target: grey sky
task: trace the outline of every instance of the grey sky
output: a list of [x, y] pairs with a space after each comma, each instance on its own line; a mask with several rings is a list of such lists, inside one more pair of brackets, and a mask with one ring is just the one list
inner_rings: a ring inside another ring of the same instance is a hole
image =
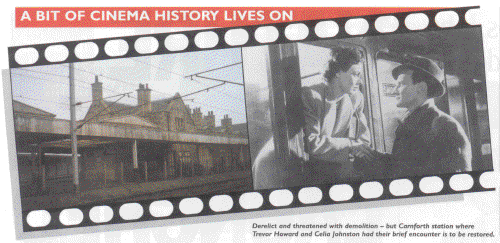
[[[121, 98], [118, 102], [134, 105], [138, 104], [136, 91], [139, 83], [149, 83], [149, 88], [153, 90], [151, 100], [156, 100], [171, 97], [177, 92], [183, 95], [207, 88], [221, 83], [222, 82], [196, 77], [192, 80], [184, 76], [241, 62], [241, 49], [236, 48], [232, 49], [217, 50], [153, 56], [75, 63], [76, 102], [91, 101], [91, 85], [94, 81], [95, 74], [100, 75], [99, 81], [103, 83], [103, 96], [106, 97], [124, 93], [133, 92], [130, 97]], [[55, 114], [61, 119], [69, 119], [69, 97], [68, 64], [11, 69], [13, 99]], [[244, 94], [244, 86], [226, 83], [225, 85], [184, 98], [186, 104], [192, 108], [199, 107], [204, 114], [213, 109], [216, 119], [216, 124], [220, 126], [220, 119], [227, 113], [233, 120], [233, 124], [246, 122]], [[233, 66], [201, 74], [202, 76], [234, 82], [243, 84], [242, 64]], [[82, 119], [91, 103], [86, 103], [77, 108], [77, 119]], [[118, 98], [111, 98], [107, 101], [114, 101]]]

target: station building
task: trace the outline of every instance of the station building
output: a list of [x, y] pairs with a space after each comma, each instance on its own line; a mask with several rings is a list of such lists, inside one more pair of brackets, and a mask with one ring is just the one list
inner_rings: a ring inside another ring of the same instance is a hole
[[[204, 115], [199, 107], [192, 109], [184, 103], [179, 94], [166, 99], [151, 101], [151, 90], [147, 84], [140, 84], [136, 92], [138, 105], [132, 105], [107, 101], [103, 98], [103, 84], [96, 75], [95, 81], [92, 85], [92, 103], [83, 120], [77, 122], [78, 150], [78, 187], [75, 183], [75, 170], [72, 163], [68, 120], [57, 119], [56, 115], [14, 100], [13, 104], [21, 195], [24, 198], [76, 193], [82, 194], [91, 193], [87, 201], [94, 203], [95, 191], [100, 190], [107, 195], [114, 188], [120, 192], [118, 197], [138, 196], [142, 193], [155, 193], [161, 196], [161, 192], [202, 186], [221, 190], [216, 186], [206, 186], [210, 184], [224, 183], [228, 190], [248, 190], [252, 188], [250, 158], [249, 153], [247, 123], [232, 124], [232, 120], [227, 113], [221, 120], [221, 126], [216, 126], [213, 110]], [[140, 185], [145, 189], [134, 190], [134, 195], [123, 194], [121, 188]], [[226, 181], [235, 181], [236, 187]], [[211, 193], [208, 188], [204, 193]]]

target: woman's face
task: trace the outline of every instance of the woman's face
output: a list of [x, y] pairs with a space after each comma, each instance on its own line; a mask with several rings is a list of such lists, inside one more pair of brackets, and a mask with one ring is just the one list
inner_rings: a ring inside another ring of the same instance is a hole
[[359, 86], [361, 82], [361, 72], [362, 68], [361, 63], [357, 63], [359, 64], [352, 65], [350, 69], [346, 72], [342, 71], [340, 71], [336, 74], [337, 80], [334, 82], [338, 82], [339, 86], [344, 93], [352, 93], [359, 90]]

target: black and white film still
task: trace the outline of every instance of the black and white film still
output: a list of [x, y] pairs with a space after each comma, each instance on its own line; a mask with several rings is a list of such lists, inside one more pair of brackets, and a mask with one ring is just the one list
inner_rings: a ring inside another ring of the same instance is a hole
[[[480, 27], [472, 28], [353, 38], [348, 39], [293, 43], [259, 47], [250, 47], [244, 50], [244, 55], [261, 56], [247, 59], [256, 61], [244, 70], [255, 77], [246, 81], [251, 153], [253, 158], [254, 184], [256, 189], [264, 189], [357, 181], [473, 171], [493, 170], [486, 97], [484, 63]], [[263, 69], [265, 57], [269, 59], [265, 73]], [[463, 52], [452, 51], [460, 47]]]
[[[151, 37], [125, 37], [113, 47], [103, 40], [74, 43], [63, 45], [73, 47], [66, 58], [50, 57], [47, 45], [35, 47], [46, 56], [32, 62], [10, 48], [11, 63], [26, 61], [24, 67], [11, 68], [12, 94], [17, 151], [15, 156], [19, 170], [23, 226], [25, 232], [119, 223], [331, 204], [494, 190], [481, 185], [483, 172], [492, 170], [481, 29], [470, 17], [475, 8], [460, 9], [353, 18], [360, 26], [347, 19], [237, 28], [166, 35], [158, 39]], [[77, 167], [71, 159], [69, 76], [75, 81], [76, 95]], [[429, 79], [408, 83], [416, 72]], [[230, 31], [238, 37], [236, 42], [227, 41]], [[448, 147], [430, 146], [447, 143]], [[399, 126], [408, 133], [397, 132]], [[242, 48], [223, 49], [234, 45]]]

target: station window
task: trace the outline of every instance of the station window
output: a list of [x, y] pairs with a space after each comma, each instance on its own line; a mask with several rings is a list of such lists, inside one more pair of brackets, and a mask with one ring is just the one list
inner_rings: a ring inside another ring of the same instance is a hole
[[164, 123], [166, 126], [165, 130], [166, 129], [168, 131], [170, 131], [170, 113], [168, 111], [164, 111], [163, 114]]
[[184, 122], [182, 118], [177, 117], [175, 118], [177, 131], [183, 131], [185, 130], [185, 126]]
[[165, 176], [167, 179], [171, 179], [176, 178], [179, 176], [180, 166], [179, 161], [175, 158], [179, 156], [176, 156], [174, 151], [167, 150], [166, 152], [165, 161], [166, 166], [165, 171]]
[[53, 179], [55, 179], [65, 177], [69, 177], [72, 175], [71, 172], [71, 166], [68, 161], [61, 160], [57, 160], [54, 162], [48, 163], [46, 167], [46, 172], [47, 178], [48, 180]]
[[192, 154], [188, 151], [181, 151], [179, 152], [178, 153], [178, 159], [180, 160], [182, 171], [182, 176], [185, 177], [192, 177], [193, 175], [193, 161], [191, 155]]

